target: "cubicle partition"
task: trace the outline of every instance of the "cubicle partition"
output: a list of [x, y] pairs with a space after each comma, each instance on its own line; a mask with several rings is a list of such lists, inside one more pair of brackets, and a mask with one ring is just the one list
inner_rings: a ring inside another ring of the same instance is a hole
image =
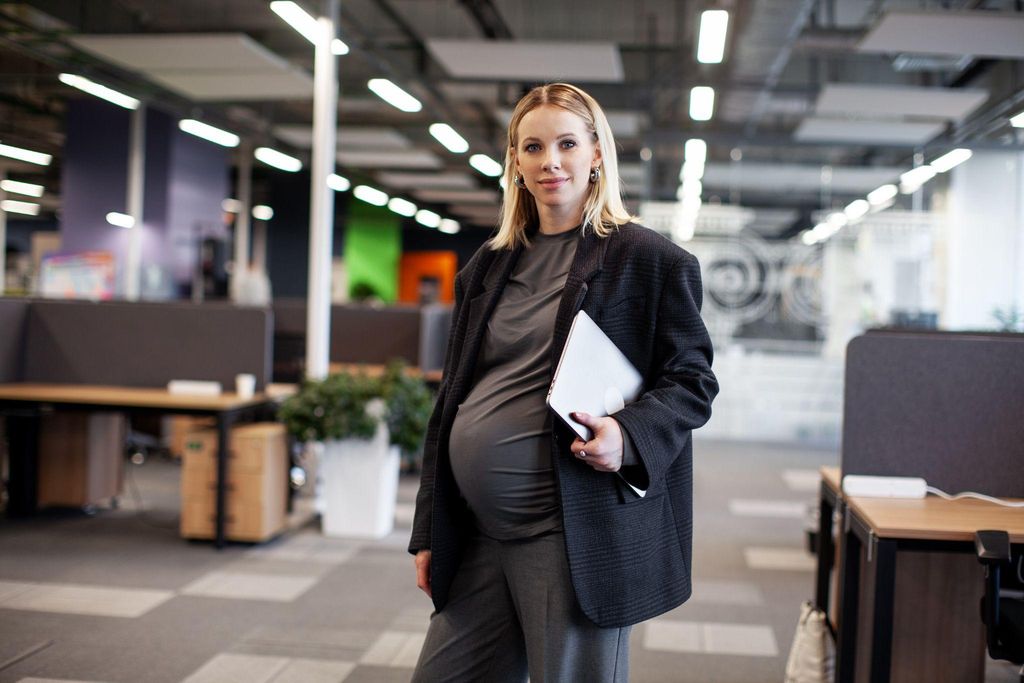
[[949, 332], [895, 332], [877, 331], [853, 339], [847, 350], [842, 456], [842, 474], [857, 474], [922, 477], [931, 485], [948, 492], [975, 491], [1001, 497], [1024, 497], [1024, 334], [972, 334]]
[[[452, 309], [450, 305], [400, 305], [381, 307], [353, 304], [335, 304], [331, 308], [329, 353], [331, 362], [382, 364], [394, 358], [400, 358], [425, 371], [443, 369], [445, 347], [450, 326]], [[301, 366], [305, 353], [306, 307], [304, 300], [285, 299], [274, 301], [274, 371], [276, 381], [295, 381], [301, 373]]]
[[[24, 348], [20, 375], [8, 375], [8, 380], [45, 383], [111, 385], [130, 387], [164, 387], [170, 379], [217, 380], [229, 391], [233, 391], [235, 374], [254, 373], [259, 390], [270, 380], [272, 314], [265, 309], [239, 307], [227, 304], [201, 304], [98, 302], [40, 300], [26, 301], [21, 317], [4, 302], [0, 309], [0, 321], [21, 322]], [[13, 358], [6, 332], [0, 344], [0, 372], [4, 371], [4, 353]]]
[[29, 307], [29, 301], [24, 299], [0, 299], [0, 383], [14, 382], [22, 380], [25, 343], [25, 322], [27, 318]]

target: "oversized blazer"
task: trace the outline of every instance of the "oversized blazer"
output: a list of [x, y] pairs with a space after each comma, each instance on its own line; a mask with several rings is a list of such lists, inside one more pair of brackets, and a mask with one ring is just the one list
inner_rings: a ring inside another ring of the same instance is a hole
[[[713, 347], [699, 313], [703, 296], [698, 259], [662, 236], [637, 224], [627, 224], [603, 239], [588, 230], [579, 239], [555, 319], [550, 364], [552, 377], [574, 316], [582, 307], [640, 371], [645, 381], [640, 398], [613, 415], [630, 439], [647, 476], [647, 496], [640, 497], [616, 474], [596, 471], [569, 452], [575, 435], [552, 415], [552, 462], [560, 497], [567, 556], [577, 600], [587, 617], [603, 628], [637, 623], [672, 609], [687, 600], [691, 593], [692, 461], [691, 431], [709, 420], [712, 401], [719, 389], [711, 368]], [[448, 445], [455, 414], [472, 387], [477, 356], [492, 314], [523, 248], [495, 251], [484, 245], [457, 275], [455, 304], [442, 382], [425, 440], [422, 476], [417, 498], [409, 552], [430, 549], [432, 601], [438, 611], [443, 610], [472, 523], [450, 468]]]

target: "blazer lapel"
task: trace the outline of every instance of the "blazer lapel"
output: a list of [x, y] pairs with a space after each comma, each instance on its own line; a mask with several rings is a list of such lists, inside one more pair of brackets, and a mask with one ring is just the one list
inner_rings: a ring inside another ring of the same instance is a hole
[[553, 377], [574, 317], [582, 307], [591, 279], [601, 271], [607, 244], [609, 238], [598, 238], [591, 229], [580, 237], [575, 255], [567, 277], [555, 322], [549, 374]]

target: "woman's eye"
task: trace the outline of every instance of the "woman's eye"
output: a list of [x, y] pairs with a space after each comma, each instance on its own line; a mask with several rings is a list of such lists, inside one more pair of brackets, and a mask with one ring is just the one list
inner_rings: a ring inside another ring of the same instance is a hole
[[576, 145], [575, 141], [569, 140], [565, 140], [567, 141], [563, 141], [563, 146], [566, 148], [571, 148], [576, 146]]
[[536, 151], [540, 146], [534, 143], [532, 143], [527, 145], [526, 144], [525, 150], [529, 152]]

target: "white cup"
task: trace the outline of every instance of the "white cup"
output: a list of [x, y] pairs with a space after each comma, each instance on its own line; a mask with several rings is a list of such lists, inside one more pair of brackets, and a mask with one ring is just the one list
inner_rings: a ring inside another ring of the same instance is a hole
[[244, 400], [252, 398], [255, 392], [256, 379], [255, 375], [246, 373], [237, 374], [235, 378], [237, 396]]

